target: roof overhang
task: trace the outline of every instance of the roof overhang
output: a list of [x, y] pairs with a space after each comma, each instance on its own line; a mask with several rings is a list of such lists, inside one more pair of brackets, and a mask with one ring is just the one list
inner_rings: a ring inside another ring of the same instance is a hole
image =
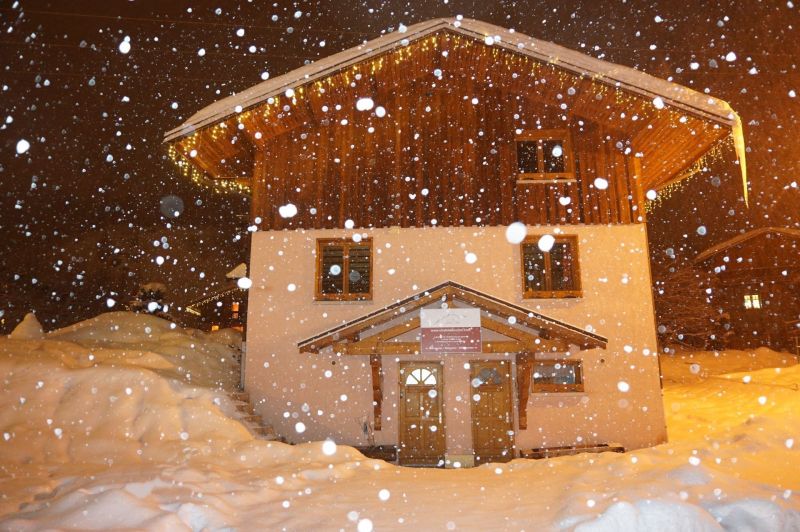
[[[358, 64], [408, 47], [415, 42], [443, 31], [480, 41], [518, 56], [523, 56], [572, 74], [578, 78], [601, 84], [650, 101], [659, 101], [658, 107], [685, 114], [728, 131], [738, 159], [742, 176], [745, 199], [747, 203], [747, 179], [744, 138], [741, 120], [728, 104], [724, 101], [628, 67], [607, 62], [561, 46], [477, 20], [442, 18], [419, 23], [388, 34], [263, 82], [211, 104], [200, 110], [182, 124], [166, 133], [164, 142], [172, 145], [205, 129], [222, 125], [239, 115], [266, 104], [269, 100], [281, 100], [288, 92], [299, 93], [319, 80], [332, 76]], [[657, 189], [666, 186], [687, 175], [695, 162], [725, 135], [720, 132], [705, 144], [699, 143], [699, 148], [689, 153], [674, 157], [667, 166], [656, 164], [650, 173], [659, 174], [657, 178], [648, 177], [647, 186]], [[645, 152], [662, 149], [664, 138], [642, 132], [651, 138], [642, 141]], [[226, 178], [242, 181], [240, 176], [226, 168]], [[248, 165], [249, 157], [241, 156], [242, 163]], [[235, 128], [228, 128], [229, 136], [234, 135]], [[232, 158], [229, 151], [223, 158]]]

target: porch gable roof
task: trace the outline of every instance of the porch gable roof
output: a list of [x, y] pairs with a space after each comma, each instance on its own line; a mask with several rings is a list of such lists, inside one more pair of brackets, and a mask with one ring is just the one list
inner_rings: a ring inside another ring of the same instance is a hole
[[452, 298], [474, 306], [502, 319], [515, 318], [518, 325], [537, 330], [540, 337], [546, 339], [554, 338], [562, 339], [583, 349], [606, 348], [607, 338], [561, 321], [557, 320], [452, 281], [447, 281], [382, 308], [301, 341], [297, 345], [301, 352], [317, 353], [321, 350], [338, 342], [355, 340], [363, 332], [419, 309], [438, 300]]

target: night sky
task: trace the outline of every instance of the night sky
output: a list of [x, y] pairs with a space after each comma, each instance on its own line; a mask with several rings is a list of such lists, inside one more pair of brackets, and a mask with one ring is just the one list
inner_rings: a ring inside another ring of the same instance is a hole
[[[214, 194], [180, 177], [161, 143], [163, 134], [209, 103], [260, 82], [265, 72], [273, 77], [396, 28], [432, 18], [459, 15], [484, 20], [666, 78], [726, 100], [742, 115], [749, 152], [750, 209], [744, 207], [738, 168], [723, 163], [694, 178], [650, 216], [654, 271], [659, 272], [744, 229], [769, 225], [800, 225], [800, 125], [800, 79], [796, 62], [800, 54], [800, 7], [784, 1], [754, 2], [644, 2], [511, 1], [363, 2], [341, 0], [313, 2], [216, 2], [150, 1], [56, 2], [28, 1], [0, 3], [1, 89], [0, 166], [0, 294], [0, 332], [8, 332], [26, 312], [34, 309], [47, 330], [106, 311], [108, 298], [118, 301], [116, 309], [132, 299], [140, 283], [159, 280], [169, 286], [170, 300], [180, 305], [202, 294], [246, 257], [248, 197]], [[159, 207], [163, 197], [179, 196], [185, 207], [178, 218], [164, 218]], [[21, 138], [31, 143], [26, 153], [16, 153]], [[126, 36], [131, 46], [127, 55], [119, 49]], [[678, 258], [669, 260], [663, 250], [673, 248]]]

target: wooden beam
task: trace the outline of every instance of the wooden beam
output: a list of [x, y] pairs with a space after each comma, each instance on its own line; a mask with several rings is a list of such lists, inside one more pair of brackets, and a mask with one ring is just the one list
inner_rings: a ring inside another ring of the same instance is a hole
[[536, 335], [529, 333], [497, 320], [487, 319], [483, 318], [481, 321], [481, 327], [504, 335], [518, 341], [532, 351], [560, 351], [564, 352], [568, 350], [568, 344], [560, 340], [553, 340], [546, 338], [540, 334]]
[[[375, 344], [347, 343], [342, 342], [333, 345], [334, 351], [345, 355], [412, 355], [421, 353], [420, 342], [387, 342]], [[512, 353], [524, 350], [525, 346], [516, 341], [494, 341], [490, 342], [482, 342], [482, 353]]]
[[359, 343], [366, 344], [368, 343], [375, 344], [388, 341], [406, 332], [420, 327], [420, 317], [416, 317], [409, 320], [389, 328], [374, 335], [361, 339], [361, 335], [357, 336]]
[[556, 323], [549, 323], [542, 319], [535, 316], [531, 317], [527, 314], [512, 311], [502, 304], [481, 297], [465, 291], [456, 290], [455, 298], [466, 302], [502, 318], [506, 319], [513, 316], [519, 321], [530, 327], [536, 328], [542, 332], [538, 333], [541, 338], [564, 337], [566, 340], [581, 346], [587, 345], [586, 338], [581, 335], [577, 332], [572, 331]]

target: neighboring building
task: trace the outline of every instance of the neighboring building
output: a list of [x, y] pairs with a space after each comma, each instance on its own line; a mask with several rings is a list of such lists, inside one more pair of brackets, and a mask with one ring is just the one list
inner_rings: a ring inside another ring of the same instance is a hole
[[744, 233], [711, 247], [697, 256], [694, 261], [696, 266], [707, 274], [707, 285], [712, 286], [712, 302], [721, 314], [728, 317], [728, 324], [732, 333], [725, 336], [725, 346], [735, 348], [767, 346], [797, 353], [800, 335], [798, 324], [800, 320], [800, 229], [773, 227], [765, 227]]
[[475, 463], [512, 458], [522, 449], [618, 442], [631, 450], [665, 441], [645, 219], [645, 195], [688, 176], [710, 150], [726, 155], [732, 131], [737, 153], [742, 149], [740, 120], [725, 102], [650, 76], [475, 20], [438, 19], [406, 28], [277, 77], [208, 106], [166, 136], [172, 157], [197, 183], [251, 191], [251, 218], [259, 230], [252, 235], [245, 386], [263, 417], [292, 443], [329, 438], [348, 445], [398, 445], [401, 464]]
[[228, 328], [244, 331], [246, 322], [248, 293], [238, 285], [238, 280], [247, 276], [247, 265], [243, 263], [226, 274], [226, 280], [221, 287], [186, 305], [185, 310], [187, 322], [193, 327], [211, 331]]

